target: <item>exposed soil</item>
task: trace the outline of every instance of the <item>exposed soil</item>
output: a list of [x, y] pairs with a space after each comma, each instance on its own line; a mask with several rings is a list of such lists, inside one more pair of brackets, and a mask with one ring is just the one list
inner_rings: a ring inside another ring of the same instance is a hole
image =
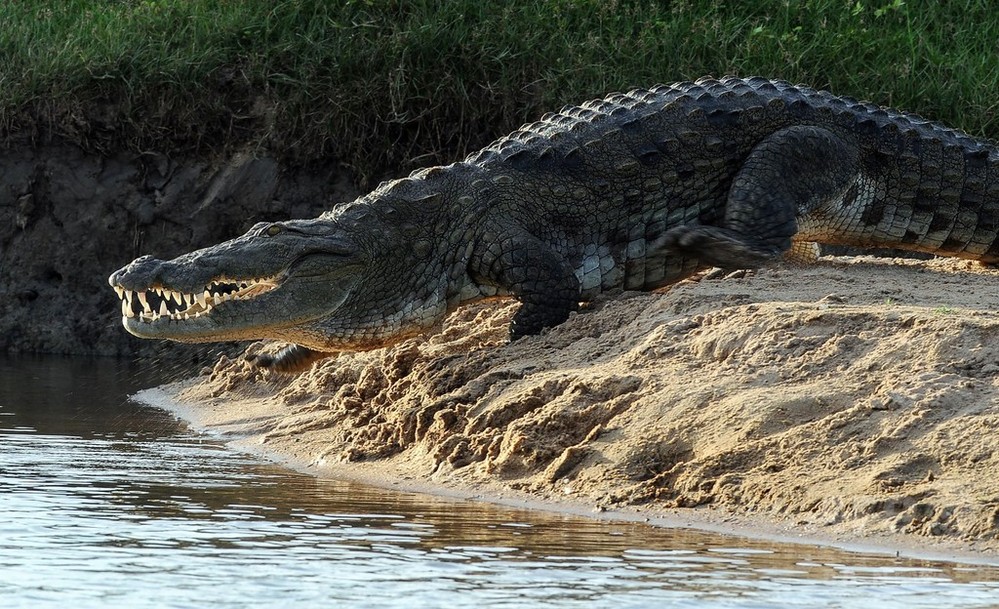
[[[415, 480], [457, 489], [520, 494], [550, 502], [569, 497], [601, 509], [639, 509], [651, 515], [681, 509], [758, 517], [799, 531], [849, 539], [916, 538], [928, 546], [941, 542], [994, 555], [999, 549], [999, 321], [995, 316], [998, 272], [959, 260], [890, 260], [863, 258], [826, 258], [808, 267], [786, 266], [723, 279], [696, 278], [659, 293], [627, 293], [599, 302], [544, 335], [507, 344], [505, 332], [515, 304], [489, 303], [460, 309], [437, 333], [387, 349], [337, 356], [298, 376], [282, 376], [254, 368], [244, 360], [224, 358], [198, 378], [167, 389], [188, 406], [187, 417], [332, 477], [365, 470], [387, 481]], [[250, 353], [281, 346], [261, 343], [250, 347]]]

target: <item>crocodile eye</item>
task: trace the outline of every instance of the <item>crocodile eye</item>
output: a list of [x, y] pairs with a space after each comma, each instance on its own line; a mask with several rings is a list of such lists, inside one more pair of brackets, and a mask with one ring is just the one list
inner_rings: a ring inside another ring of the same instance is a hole
[[283, 228], [277, 224], [272, 224], [265, 231], [267, 236], [275, 236], [283, 232]]

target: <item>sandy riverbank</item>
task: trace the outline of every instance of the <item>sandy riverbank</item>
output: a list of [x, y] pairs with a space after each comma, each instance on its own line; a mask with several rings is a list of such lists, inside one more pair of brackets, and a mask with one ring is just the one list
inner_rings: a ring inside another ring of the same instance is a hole
[[[335, 357], [296, 377], [261, 372], [245, 362], [223, 360], [196, 379], [164, 388], [166, 396], [179, 402], [181, 417], [321, 476], [359, 478], [388, 485], [446, 490], [452, 494], [533, 501], [558, 508], [617, 511], [711, 527], [728, 525], [849, 544], [881, 544], [941, 551], [972, 551], [988, 559], [999, 558], [999, 328], [995, 314], [999, 272], [958, 260], [913, 261], [860, 258], [825, 258], [816, 266], [771, 268], [748, 276], [686, 281], [660, 293], [627, 293], [595, 304], [543, 336], [507, 344], [504, 338], [513, 304], [489, 303], [458, 310], [438, 333], [387, 349]], [[257, 344], [250, 351], [280, 346]]]

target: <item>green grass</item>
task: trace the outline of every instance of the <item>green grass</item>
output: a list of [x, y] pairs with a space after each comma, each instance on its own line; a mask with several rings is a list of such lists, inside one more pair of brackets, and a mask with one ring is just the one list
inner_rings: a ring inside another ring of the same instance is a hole
[[781, 77], [918, 112], [982, 136], [999, 137], [999, 14], [988, 0], [916, 1], [760, 0], [756, 2], [601, 0], [502, 1], [498, 0], [387, 1], [249, 0], [23, 0], [0, 3], [0, 135], [11, 145], [57, 136], [98, 151], [145, 150], [204, 155], [256, 147], [296, 161], [333, 154], [363, 177], [391, 170], [450, 161], [548, 110], [622, 89], [727, 72]]

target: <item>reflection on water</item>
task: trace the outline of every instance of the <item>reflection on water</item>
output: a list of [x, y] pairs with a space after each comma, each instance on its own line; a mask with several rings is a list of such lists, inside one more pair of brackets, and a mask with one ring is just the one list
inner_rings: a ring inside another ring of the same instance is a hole
[[851, 607], [986, 607], [999, 605], [999, 569], [860, 555], [806, 546], [773, 544], [687, 531], [658, 529], [635, 523], [609, 523], [380, 490], [354, 484], [322, 481], [254, 460], [187, 431], [162, 412], [130, 402], [126, 395], [158, 381], [111, 360], [0, 359], [0, 591], [1, 607], [247, 607], [447, 607], [460, 603], [491, 607]]

